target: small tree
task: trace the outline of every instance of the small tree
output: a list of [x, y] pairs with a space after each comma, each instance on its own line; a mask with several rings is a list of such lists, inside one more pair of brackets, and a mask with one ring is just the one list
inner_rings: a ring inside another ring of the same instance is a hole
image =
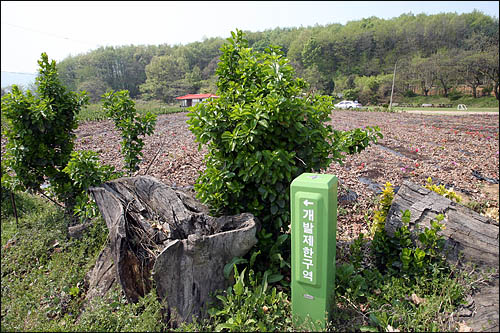
[[208, 145], [208, 153], [205, 158], [206, 170], [197, 180], [195, 187], [199, 199], [210, 207], [213, 214], [235, 214], [250, 211], [262, 221], [264, 229], [277, 236], [289, 226], [289, 185], [294, 178], [305, 172], [318, 172], [334, 161], [341, 162], [345, 155], [361, 151], [381, 135], [377, 128], [358, 129], [346, 132], [333, 130], [327, 123], [332, 109], [332, 97], [305, 95], [306, 83], [301, 79], [295, 78], [293, 69], [278, 47], [269, 47], [263, 53], [250, 49], [241, 31], [237, 30], [222, 48], [222, 55], [217, 69], [219, 98], [200, 103], [190, 110], [188, 123], [198, 143]]
[[49, 61], [46, 53], [42, 53], [41, 58], [38, 62], [40, 67], [38, 76], [36, 80], [36, 90], [34, 94], [29, 90], [24, 94], [15, 84], [10, 92], [2, 98], [2, 111], [6, 124], [4, 134], [8, 141], [6, 147], [6, 153], [2, 160], [7, 170], [2, 176], [3, 183], [15, 180], [15, 189], [43, 192], [40, 186], [47, 181], [59, 201], [65, 204], [66, 212], [72, 213], [76, 198], [69, 175], [63, 171], [70, 159], [70, 155], [73, 150], [75, 136], [74, 131], [77, 127], [76, 117], [83, 105], [88, 104], [88, 98], [84, 92], [78, 94], [67, 90], [61, 83], [59, 79], [55, 61]]
[[103, 95], [103, 107], [107, 115], [114, 121], [116, 128], [121, 131], [122, 139], [121, 143], [122, 149], [122, 154], [124, 157], [126, 170], [127, 168], [130, 176], [134, 171], [138, 170], [142, 155], [142, 150], [144, 143], [140, 136], [149, 135], [153, 134], [156, 121], [156, 115], [149, 113], [149, 112], [142, 116], [137, 115], [134, 102], [130, 97], [128, 91], [123, 90], [117, 92], [111, 91]]

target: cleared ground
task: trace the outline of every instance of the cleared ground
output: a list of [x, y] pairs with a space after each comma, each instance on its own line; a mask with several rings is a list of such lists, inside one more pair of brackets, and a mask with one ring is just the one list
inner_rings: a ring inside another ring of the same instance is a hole
[[[454, 188], [460, 195], [477, 202], [488, 202], [493, 207], [498, 208], [498, 185], [476, 176], [499, 181], [499, 113], [478, 114], [442, 115], [438, 114], [396, 113], [346, 111], [333, 111], [331, 124], [336, 129], [344, 130], [368, 126], [379, 126], [385, 138], [361, 153], [347, 158], [344, 165], [333, 164], [324, 172], [337, 175], [340, 179], [339, 196], [351, 193], [350, 200], [342, 201], [339, 206], [338, 239], [347, 240], [357, 236], [361, 231], [369, 231], [365, 217], [374, 207], [374, 201], [377, 196], [377, 188], [389, 181], [396, 186], [401, 185], [404, 178], [425, 186], [427, 177], [433, 177], [435, 183], [442, 183]], [[159, 116], [154, 135], [145, 138], [144, 159], [139, 172], [151, 175], [166, 183], [180, 186], [193, 185], [200, 171], [204, 169], [203, 163], [204, 149], [198, 151], [198, 146], [186, 123], [186, 112]], [[82, 123], [77, 131], [77, 149], [90, 149], [98, 151], [103, 162], [121, 168], [122, 164], [120, 153], [120, 136], [110, 121]]]

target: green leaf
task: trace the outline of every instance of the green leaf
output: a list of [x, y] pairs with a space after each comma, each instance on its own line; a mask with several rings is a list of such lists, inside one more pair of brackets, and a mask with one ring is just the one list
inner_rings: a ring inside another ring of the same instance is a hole
[[250, 268], [251, 267], [253, 266], [257, 257], [261, 252], [259, 249], [258, 251], [254, 251], [251, 256], [249, 264]]
[[234, 292], [236, 296], [240, 296], [243, 294], [244, 288], [244, 276], [246, 268], [245, 268], [240, 275], [237, 280], [233, 287]]
[[240, 257], [233, 257], [231, 261], [224, 266], [223, 271], [223, 272], [225, 279], [228, 279], [235, 265], [242, 263], [246, 263], [249, 262], [245, 259]]
[[281, 281], [284, 277], [282, 274], [273, 274], [268, 277], [268, 283], [273, 283]]

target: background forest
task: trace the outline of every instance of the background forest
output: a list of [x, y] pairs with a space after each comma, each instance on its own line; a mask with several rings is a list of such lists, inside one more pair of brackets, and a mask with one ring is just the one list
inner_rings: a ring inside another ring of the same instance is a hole
[[[478, 97], [493, 94], [498, 100], [499, 86], [499, 19], [475, 11], [467, 14], [445, 13], [435, 15], [407, 14], [388, 20], [372, 17], [343, 24], [294, 28], [278, 28], [261, 32], [245, 32], [250, 46], [257, 50], [262, 50], [271, 44], [280, 46], [299, 76], [305, 79], [313, 92], [359, 100], [362, 104], [374, 104], [387, 103], [390, 97], [393, 74], [396, 64], [395, 96], [436, 95], [451, 97], [465, 93]], [[215, 74], [224, 38], [211, 38], [185, 45], [134, 45], [114, 47], [102, 47], [85, 54], [69, 57], [58, 63], [58, 69], [63, 83], [72, 91], [88, 91], [91, 101], [96, 102], [108, 90], [128, 90], [132, 98], [173, 103], [176, 97], [190, 93], [216, 93]]]

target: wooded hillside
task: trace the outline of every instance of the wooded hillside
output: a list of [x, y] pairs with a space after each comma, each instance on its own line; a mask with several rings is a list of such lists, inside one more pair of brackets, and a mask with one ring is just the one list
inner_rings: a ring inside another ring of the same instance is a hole
[[[311, 86], [312, 91], [330, 95], [342, 93], [349, 98], [358, 99], [365, 104], [386, 102], [391, 90], [393, 71], [396, 64], [396, 78], [395, 93], [401, 95], [421, 94], [426, 95], [432, 93], [447, 96], [465, 88], [475, 96], [494, 93], [498, 100], [499, 80], [499, 22], [497, 18], [475, 11], [467, 14], [445, 13], [434, 15], [418, 14], [406, 14], [387, 20], [373, 17], [341, 24], [294, 28], [278, 28], [261, 32], [245, 32], [250, 46], [261, 51], [270, 44], [279, 46], [300, 77], [304, 78]], [[220, 37], [183, 45], [132, 45], [116, 47], [102, 47], [85, 54], [69, 57], [57, 64], [63, 83], [73, 90], [86, 90], [94, 101], [98, 100], [107, 89], [128, 89], [132, 98], [154, 99], [172, 102], [175, 97], [189, 93], [216, 93], [215, 72], [224, 38]]]

